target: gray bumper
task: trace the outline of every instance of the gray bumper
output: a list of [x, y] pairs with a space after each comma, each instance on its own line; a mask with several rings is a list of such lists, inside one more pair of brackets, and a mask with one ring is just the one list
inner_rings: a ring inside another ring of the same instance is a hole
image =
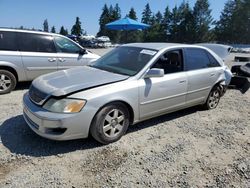
[[54, 140], [68, 140], [88, 137], [89, 129], [93, 117], [89, 112], [89, 111], [85, 109], [78, 113], [71, 114], [55, 113], [49, 112], [31, 102], [27, 92], [23, 97], [23, 116], [26, 122], [33, 131], [39, 135], [46, 138]]

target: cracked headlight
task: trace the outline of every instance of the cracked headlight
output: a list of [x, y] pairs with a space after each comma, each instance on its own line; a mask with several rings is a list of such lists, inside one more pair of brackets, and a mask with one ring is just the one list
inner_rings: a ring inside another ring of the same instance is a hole
[[86, 102], [86, 100], [74, 99], [69, 98], [59, 99], [51, 98], [44, 104], [43, 108], [47, 110], [52, 112], [63, 113], [75, 113], [80, 112], [83, 107], [85, 106]]

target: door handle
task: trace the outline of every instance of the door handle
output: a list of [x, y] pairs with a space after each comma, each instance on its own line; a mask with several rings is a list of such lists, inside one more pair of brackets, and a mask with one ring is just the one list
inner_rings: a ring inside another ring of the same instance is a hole
[[63, 58], [59, 58], [59, 61], [62, 62], [67, 61]]
[[179, 81], [179, 83], [185, 83], [186, 81], [187, 80], [183, 80]]
[[48, 61], [51, 62], [55, 62], [56, 60], [56, 58], [48, 58]]
[[210, 75], [211, 77], [215, 75], [215, 73], [211, 73]]

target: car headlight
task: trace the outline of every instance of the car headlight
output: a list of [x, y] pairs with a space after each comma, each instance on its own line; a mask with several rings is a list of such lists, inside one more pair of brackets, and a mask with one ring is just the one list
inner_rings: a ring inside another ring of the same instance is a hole
[[74, 99], [67, 98], [61, 99], [50, 98], [44, 105], [43, 108], [47, 110], [52, 112], [63, 113], [75, 113], [80, 112], [83, 107], [85, 106], [86, 102], [86, 100]]

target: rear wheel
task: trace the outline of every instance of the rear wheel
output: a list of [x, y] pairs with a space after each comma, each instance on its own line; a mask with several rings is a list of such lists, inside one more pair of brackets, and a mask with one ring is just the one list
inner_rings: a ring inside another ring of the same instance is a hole
[[118, 140], [125, 134], [127, 129], [129, 125], [129, 112], [125, 105], [121, 103], [113, 103], [111, 104], [106, 106], [101, 109], [95, 116], [91, 126], [90, 131], [91, 135], [99, 142], [103, 144], [108, 144], [114, 142]]
[[6, 70], [0, 70], [0, 94], [5, 94], [11, 92], [16, 86], [16, 81], [17, 83], [15, 76], [10, 72]]
[[209, 110], [210, 109], [215, 109], [217, 106], [219, 102], [221, 96], [220, 92], [221, 92], [219, 87], [217, 86], [215, 86], [211, 91], [209, 95], [205, 104], [204, 105], [205, 108]]

